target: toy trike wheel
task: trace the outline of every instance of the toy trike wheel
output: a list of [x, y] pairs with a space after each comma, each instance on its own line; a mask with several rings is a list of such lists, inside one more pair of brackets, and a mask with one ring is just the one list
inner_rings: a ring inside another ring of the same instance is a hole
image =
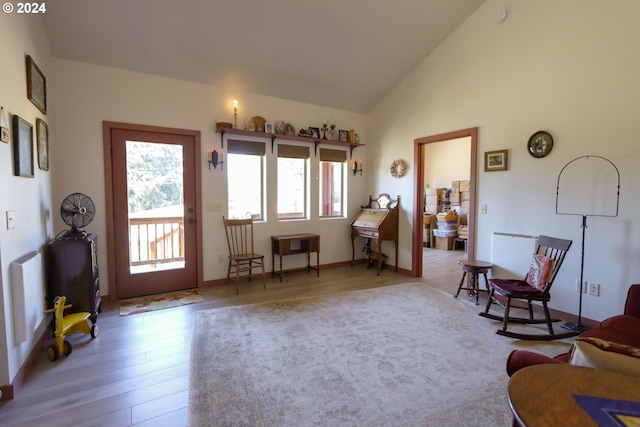
[[93, 324], [91, 327], [90, 334], [91, 332], [91, 338], [93, 339], [97, 337], [99, 330], [99, 328], [97, 324]]
[[63, 347], [63, 353], [65, 356], [69, 356], [72, 352], [72, 346], [70, 342], [66, 340], [64, 340]]
[[55, 361], [58, 359], [59, 355], [59, 353], [57, 347], [53, 345], [52, 345], [47, 348], [47, 353], [48, 357], [51, 361]]

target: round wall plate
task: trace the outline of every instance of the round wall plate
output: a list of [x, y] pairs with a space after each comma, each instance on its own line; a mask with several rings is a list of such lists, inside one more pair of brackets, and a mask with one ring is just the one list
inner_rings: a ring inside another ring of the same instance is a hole
[[527, 145], [528, 151], [531, 156], [535, 158], [542, 158], [548, 155], [551, 151], [553, 147], [553, 138], [548, 132], [544, 131], [536, 131], [529, 139]]

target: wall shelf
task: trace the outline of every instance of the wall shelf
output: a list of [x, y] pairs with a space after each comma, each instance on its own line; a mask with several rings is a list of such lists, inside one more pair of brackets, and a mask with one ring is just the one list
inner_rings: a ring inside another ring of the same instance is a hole
[[224, 150], [224, 134], [235, 135], [240, 135], [258, 138], [271, 139], [272, 154], [274, 151], [274, 146], [276, 139], [301, 142], [313, 143], [314, 145], [315, 156], [317, 156], [317, 149], [320, 144], [345, 147], [349, 147], [350, 159], [352, 158], [353, 150], [366, 144], [354, 143], [324, 139], [282, 134], [271, 134], [262, 132], [239, 130], [241, 129], [227, 128], [220, 128], [215, 131], [221, 135], [221, 146]]

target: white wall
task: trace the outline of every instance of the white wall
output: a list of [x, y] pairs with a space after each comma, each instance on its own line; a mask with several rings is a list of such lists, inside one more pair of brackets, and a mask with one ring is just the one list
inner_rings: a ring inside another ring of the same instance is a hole
[[[218, 263], [218, 254], [226, 257], [227, 249], [222, 220], [227, 201], [226, 170], [206, 168], [207, 150], [220, 148], [220, 134], [214, 133], [215, 121], [233, 121], [232, 100], [239, 100], [238, 123], [241, 127], [245, 118], [260, 115], [269, 121], [284, 120], [292, 123], [297, 128], [321, 125], [324, 120], [336, 123], [338, 129], [354, 129], [359, 133], [362, 143], [367, 144], [364, 115], [245, 93], [229, 93], [219, 88], [61, 59], [53, 59], [53, 75], [57, 83], [54, 89], [56, 141], [60, 141], [51, 157], [54, 183], [53, 197], [54, 205], [59, 204], [65, 196], [73, 192], [87, 193], [96, 203], [97, 214], [86, 230], [99, 235], [99, 260], [101, 280], [101, 293], [105, 295], [110, 293], [106, 254], [105, 190], [103, 160], [102, 121], [112, 121], [196, 130], [201, 132], [203, 166], [202, 177], [202, 205], [222, 203], [222, 212], [207, 212], [202, 208], [204, 234], [203, 238], [204, 280], [220, 279], [226, 277], [226, 263]], [[317, 189], [311, 193], [311, 221], [270, 222], [256, 225], [256, 250], [268, 255], [266, 261], [270, 264], [270, 235], [300, 232], [321, 233], [321, 265], [351, 259], [350, 220], [369, 199], [365, 190], [368, 172], [364, 171], [364, 176], [348, 174], [348, 214], [346, 219], [318, 219]], [[275, 201], [274, 187], [275, 175], [267, 176], [268, 200]], [[270, 138], [264, 138], [268, 141], [267, 160], [270, 171], [274, 171], [275, 157], [271, 152]], [[302, 265], [301, 257], [285, 259], [285, 268]], [[354, 159], [365, 159], [367, 146], [354, 150]], [[317, 159], [311, 161], [311, 179], [315, 184], [317, 177]], [[55, 216], [56, 233], [65, 228], [61, 220]]]
[[424, 185], [428, 184], [432, 188], [451, 188], [452, 181], [469, 180], [470, 172], [470, 149], [471, 143], [470, 138], [466, 137], [433, 143], [426, 144], [424, 148]]
[[[35, 330], [28, 332], [28, 339], [17, 346], [14, 342], [10, 266], [11, 261], [31, 251], [40, 251], [44, 243], [52, 237], [50, 173], [40, 170], [34, 158], [34, 178], [17, 177], [13, 175], [13, 145], [0, 142], [0, 319], [0, 385], [10, 384], [31, 351], [44, 328], [44, 324], [36, 325]], [[46, 77], [48, 89], [55, 85], [51, 77], [51, 54], [39, 19], [33, 16], [1, 13], [0, 18], [0, 39], [2, 43], [2, 63], [0, 67], [0, 104], [4, 109], [6, 118], [10, 124], [12, 115], [18, 115], [34, 125], [34, 155], [37, 151], [35, 145], [35, 124], [38, 117], [49, 123], [49, 117], [41, 113], [27, 98], [25, 56], [30, 55]], [[6, 228], [6, 213], [9, 209], [15, 212], [16, 226], [12, 229]], [[30, 283], [30, 286], [42, 287], [42, 283]], [[44, 289], [37, 289], [37, 294], [42, 294]], [[43, 311], [46, 305], [41, 300], [41, 304]], [[27, 290], [29, 294], [35, 293]]]
[[[561, 168], [574, 158], [587, 154], [604, 156], [617, 165], [621, 173], [620, 214], [618, 218], [590, 218], [586, 232], [585, 279], [602, 284], [601, 297], [584, 297], [582, 316], [599, 320], [621, 312], [628, 285], [640, 282], [640, 233], [639, 210], [640, 154], [637, 119], [640, 115], [640, 51], [637, 46], [640, 39], [640, 2], [633, 0], [606, 2], [595, 0], [487, 0], [465, 23], [414, 70], [368, 117], [370, 179], [374, 182], [372, 192], [389, 191], [402, 194], [405, 217], [401, 222], [400, 241], [401, 267], [410, 269], [413, 208], [413, 181], [411, 174], [398, 181], [388, 174], [388, 165], [398, 157], [413, 162], [414, 138], [479, 126], [477, 203], [488, 205], [488, 213], [477, 217], [476, 258], [490, 260], [491, 233], [495, 231], [551, 235], [572, 239], [574, 243], [553, 289], [552, 308], [578, 314], [578, 295], [574, 289], [580, 266], [581, 218], [555, 215], [556, 180]], [[556, 140], [553, 150], [547, 158], [535, 159], [527, 153], [526, 144], [530, 135], [540, 129], [549, 131]], [[483, 152], [509, 149], [509, 171], [483, 173]], [[508, 10], [508, 17], [501, 25], [493, 22], [493, 16], [504, 7]]]

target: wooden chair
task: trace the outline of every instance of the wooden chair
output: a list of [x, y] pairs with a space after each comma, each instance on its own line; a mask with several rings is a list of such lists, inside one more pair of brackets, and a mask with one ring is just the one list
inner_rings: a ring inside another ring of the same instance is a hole
[[253, 269], [261, 268], [262, 273], [263, 289], [266, 289], [264, 259], [264, 255], [254, 252], [253, 225], [253, 219], [227, 219], [223, 217], [229, 252], [229, 262], [228, 266], [227, 279], [232, 279], [232, 274], [236, 284], [236, 293], [239, 294], [239, 284], [241, 273], [246, 273], [246, 276], [251, 280]]
[[[490, 291], [485, 311], [479, 314], [484, 317], [504, 322], [502, 328], [496, 331], [500, 335], [527, 340], [549, 340], [560, 339], [578, 335], [575, 331], [559, 334], [554, 333], [552, 322], [557, 322], [561, 319], [552, 319], [547, 305], [551, 297], [550, 292], [557, 274], [573, 241], [546, 236], [539, 236], [537, 249], [532, 263], [532, 267], [523, 280], [493, 278], [489, 280]], [[532, 324], [541, 324], [546, 323], [548, 328], [548, 334], [526, 334], [514, 332], [507, 330], [509, 323]], [[528, 317], [515, 317], [509, 316], [513, 300], [526, 301], [527, 307], [517, 307], [528, 310]], [[544, 318], [534, 317], [533, 301], [542, 303]], [[505, 308], [502, 316], [489, 313], [491, 306], [495, 303]], [[540, 266], [540, 262], [544, 262], [545, 266], [537, 269], [533, 265]], [[539, 270], [543, 274], [538, 274]]]

